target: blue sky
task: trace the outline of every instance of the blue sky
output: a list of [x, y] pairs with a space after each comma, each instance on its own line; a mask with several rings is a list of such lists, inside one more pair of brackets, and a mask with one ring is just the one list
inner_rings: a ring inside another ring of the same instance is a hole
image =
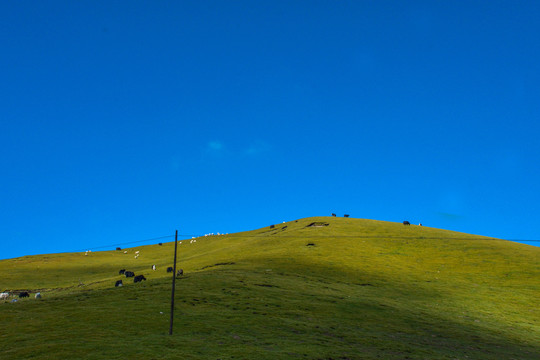
[[176, 228], [183, 234], [244, 231], [303, 217], [346, 213], [354, 217], [400, 222], [404, 220], [440, 228], [509, 239], [540, 239], [540, 175], [538, 138], [540, 134], [540, 3], [531, 1], [117, 1], [42, 2], [18, 1], [0, 5], [0, 100], [0, 224], [1, 258], [86, 249], [173, 234]]

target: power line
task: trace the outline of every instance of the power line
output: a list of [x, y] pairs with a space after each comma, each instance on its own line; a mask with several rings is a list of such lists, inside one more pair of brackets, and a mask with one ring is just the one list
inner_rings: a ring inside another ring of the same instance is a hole
[[[381, 235], [328, 235], [320, 236], [307, 234], [291, 235], [282, 235], [279, 233], [271, 234], [267, 235], [264, 232], [263, 234], [249, 235], [226, 234], [231, 237], [240, 238], [259, 238], [264, 236], [260, 235], [266, 235], [265, 237], [288, 238], [296, 238], [300, 237], [305, 238], [326, 238], [330, 239], [335, 238], [341, 238], [380, 239], [413, 240], [459, 240], [482, 241], [501, 241], [524, 242], [540, 242], [540, 239], [506, 239], [490, 237], [481, 237], [477, 238], [463, 237], [445, 237], [423, 236], [403, 236]], [[205, 237], [205, 235], [181, 235], [185, 236]], [[214, 237], [221, 236], [223, 235], [208, 235], [208, 237]], [[278, 235], [280, 236], [273, 236]]]
[[[319, 236], [312, 234], [282, 235], [279, 233], [275, 233], [276, 238], [298, 238], [300, 235], [302, 238], [313, 239], [319, 239], [346, 238], [369, 239], [409, 240], [451, 240], [474, 241], [506, 241], [522, 243], [525, 242], [540, 242], [540, 239], [510, 239], [488, 238], [448, 237], [413, 236], [372, 235], [339, 235]], [[146, 239], [112, 244], [94, 247], [88, 247], [84, 249], [75, 250], [71, 252], [81, 252], [89, 250], [96, 250], [116, 247], [170, 238], [175, 238], [174, 234]], [[195, 238], [227, 236], [237, 238], [253, 238], [262, 237], [265, 233], [261, 234], [247, 235], [225, 234], [215, 235], [180, 234], [177, 236], [188, 238], [188, 237]], [[274, 237], [273, 234], [269, 234], [263, 237]]]
[[93, 250], [106, 248], [117, 247], [123, 245], [128, 245], [145, 242], [158, 240], [167, 238], [171, 238], [175, 236], [176, 235], [166, 235], [168, 236], [163, 236], [152, 238], [147, 239], [128, 242], [119, 243], [108, 245], [101, 246], [97, 247], [90, 247], [80, 250], [76, 250], [71, 252], [80, 252], [88, 250]]

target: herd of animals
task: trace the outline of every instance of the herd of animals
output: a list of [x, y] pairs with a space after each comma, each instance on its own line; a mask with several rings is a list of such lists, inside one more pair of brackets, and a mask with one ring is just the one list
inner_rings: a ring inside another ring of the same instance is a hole
[[[12, 294], [8, 292], [4, 292], [0, 293], [0, 300], [8, 300], [10, 296], [21, 298], [31, 297], [27, 291], [22, 291], [17, 294], [15, 293]], [[41, 299], [42, 297], [41, 293], [39, 292], [35, 294], [35, 298], [37, 299]], [[19, 301], [15, 298], [11, 300], [11, 302], [15, 302]]]
[[[22, 291], [17, 293], [4, 292], [0, 293], [0, 300], [9, 300], [10, 296], [14, 298], [10, 302], [16, 302], [19, 300], [16, 298], [26, 298], [31, 296], [27, 291]], [[145, 276], [141, 274], [142, 275], [137, 275], [132, 271], [128, 271], [124, 269], [119, 270], [119, 275], [123, 275], [127, 278], [133, 277], [135, 283], [141, 282], [147, 280]], [[115, 287], [119, 287], [123, 286], [123, 280], [119, 280], [115, 282]], [[183, 275], [183, 269], [178, 269], [176, 276], [179, 277]], [[35, 299], [41, 299], [42, 297], [41, 293], [39, 292], [35, 294]], [[167, 273], [170, 273], [174, 271], [173, 267], [167, 267]], [[152, 270], [156, 271], [156, 266], [152, 264]]]
[[[133, 277], [133, 282], [136, 283], [148, 280], [144, 275], [135, 275], [135, 273], [131, 271], [127, 271], [126, 269], [119, 270], [119, 275], [123, 275], [127, 278]], [[15, 293], [4, 292], [0, 293], [0, 300], [8, 300], [10, 296], [21, 298], [25, 298], [30, 296], [27, 291], [22, 291], [17, 294]], [[118, 279], [115, 283], [115, 287], [119, 287], [123, 286], [123, 281]], [[183, 275], [183, 269], [178, 269], [176, 276], [178, 277]], [[35, 299], [41, 299], [42, 297], [41, 293], [39, 292], [35, 294]], [[173, 267], [167, 267], [167, 273], [174, 272]], [[403, 225], [411, 225], [409, 221], [403, 221]], [[139, 257], [139, 251], [136, 251], [135, 259]], [[156, 271], [156, 265], [152, 265], [152, 270]], [[86, 256], [91, 251], [87, 250], [85, 254]], [[15, 298], [10, 301], [15, 302], [18, 300]], [[336, 217], [336, 214], [332, 213], [332, 217]], [[349, 215], [345, 213], [344, 217], [349, 217]], [[121, 250], [121, 248], [116, 248], [116, 250]], [[197, 240], [191, 240], [192, 243]], [[422, 226], [421, 222], [418, 226]], [[272, 224], [271, 228], [275, 226]], [[160, 242], [159, 245], [163, 245]], [[127, 251], [123, 252], [127, 254]]]
[[[133, 277], [134, 281], [132, 282], [136, 283], [147, 280], [144, 275], [135, 275], [135, 273], [131, 271], [127, 271], [126, 269], [122, 269], [120, 270], [119, 271], [119, 275], [123, 275], [127, 278], [129, 278]], [[115, 287], [119, 287], [123, 286], [123, 281], [121, 280], [117, 280], [115, 284]], [[177, 277], [183, 275], [183, 269], [179, 269], [177, 272]], [[173, 267], [168, 267], [167, 269], [167, 273], [173, 272], [174, 271]], [[156, 265], [152, 265], [152, 270], [156, 271]]]

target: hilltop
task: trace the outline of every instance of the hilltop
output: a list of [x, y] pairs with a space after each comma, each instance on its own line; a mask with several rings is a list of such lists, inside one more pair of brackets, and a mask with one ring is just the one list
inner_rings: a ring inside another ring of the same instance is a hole
[[[43, 300], [23, 299], [15, 303], [0, 301], [0, 315], [9, 329], [0, 336], [2, 358], [53, 358], [122, 359], [133, 357], [144, 359], [438, 359], [537, 359], [540, 355], [540, 312], [536, 304], [540, 291], [540, 248], [491, 238], [419, 226], [352, 218], [313, 217], [235, 234], [197, 238], [195, 243], [185, 239], [178, 247], [178, 266], [186, 273], [177, 282], [174, 336], [167, 336], [170, 304], [171, 275], [165, 269], [172, 264], [174, 243], [144, 246], [116, 251], [38, 255], [0, 261], [0, 290], [42, 292]], [[135, 284], [117, 274], [123, 268], [145, 275], [147, 282]], [[114, 288], [117, 279], [124, 279], [125, 287]]]

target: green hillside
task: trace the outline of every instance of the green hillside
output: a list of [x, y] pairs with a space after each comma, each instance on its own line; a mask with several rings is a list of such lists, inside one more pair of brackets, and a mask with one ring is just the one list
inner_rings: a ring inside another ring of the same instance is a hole
[[[165, 268], [172, 265], [174, 243], [137, 247], [119, 251], [39, 255], [0, 261], [0, 291], [30, 291], [32, 297], [15, 302], [0, 300], [0, 359], [403, 359], [540, 359], [540, 248], [506, 241], [425, 227], [362, 219], [313, 217], [232, 235], [201, 237], [195, 243], [185, 239], [178, 247], [178, 267], [184, 269], [184, 276], [177, 280], [174, 335], [168, 336], [171, 279]], [[137, 284], [117, 274], [120, 268], [144, 275], [149, 280]], [[114, 288], [114, 282], [122, 278], [125, 286]], [[34, 299], [33, 293], [39, 291], [43, 296], [42, 300]]]

